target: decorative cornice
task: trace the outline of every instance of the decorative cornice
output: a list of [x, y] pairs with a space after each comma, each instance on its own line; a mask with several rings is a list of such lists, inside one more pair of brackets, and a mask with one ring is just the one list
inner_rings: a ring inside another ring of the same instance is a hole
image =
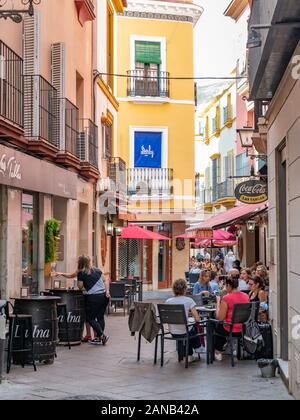
[[165, 20], [194, 23], [192, 24], [196, 25], [200, 18], [203, 12], [203, 8], [197, 5], [190, 3], [182, 3], [158, 1], [152, 1], [148, 0], [144, 1], [138, 0], [129, 0], [126, 8], [124, 14], [125, 17], [146, 19]]

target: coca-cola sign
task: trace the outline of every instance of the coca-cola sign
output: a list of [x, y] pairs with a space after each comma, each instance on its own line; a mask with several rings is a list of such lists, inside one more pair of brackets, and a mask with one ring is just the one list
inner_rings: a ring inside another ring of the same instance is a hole
[[262, 203], [268, 200], [268, 187], [266, 182], [261, 180], [251, 180], [238, 184], [235, 190], [235, 196], [237, 199], [239, 201], [246, 204], [257, 204]]

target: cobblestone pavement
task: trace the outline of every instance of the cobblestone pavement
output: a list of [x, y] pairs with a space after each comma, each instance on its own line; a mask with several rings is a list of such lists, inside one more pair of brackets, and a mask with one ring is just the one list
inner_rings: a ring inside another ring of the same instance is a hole
[[153, 365], [154, 345], [143, 342], [142, 349], [142, 359], [140, 363], [136, 362], [137, 341], [128, 333], [127, 320], [120, 314], [109, 316], [107, 330], [111, 338], [106, 347], [96, 347], [86, 344], [79, 347], [75, 347], [70, 351], [65, 348], [58, 348], [58, 357], [53, 366], [39, 365], [36, 374], [31, 367], [22, 368], [14, 366], [9, 377], [0, 387], [0, 400], [13, 399], [17, 400], [26, 399], [116, 399], [135, 400], [139, 399], [160, 400], [217, 399], [221, 400], [234, 399], [248, 399], [287, 400], [291, 398], [280, 378], [269, 380], [261, 379], [259, 371], [255, 362], [241, 361], [235, 368], [231, 368], [229, 360], [207, 367], [203, 355], [201, 361], [193, 363], [187, 371], [184, 366], [177, 363], [174, 343], [168, 343], [166, 350], [166, 364], [164, 368]]

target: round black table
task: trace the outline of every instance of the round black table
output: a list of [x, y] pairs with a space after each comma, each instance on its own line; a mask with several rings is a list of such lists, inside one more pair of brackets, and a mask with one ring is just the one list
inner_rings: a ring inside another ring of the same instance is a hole
[[[56, 355], [56, 348], [58, 341], [58, 329], [57, 306], [57, 302], [61, 299], [55, 296], [51, 297], [41, 296], [35, 296], [37, 297], [19, 298], [15, 299], [15, 313], [17, 314], [32, 315], [33, 331], [33, 341], [34, 357], [37, 362], [53, 362]], [[18, 335], [18, 328], [15, 333], [14, 340], [17, 346], [20, 339]]]
[[[59, 327], [59, 344], [64, 345], [68, 344], [68, 340], [71, 346], [81, 345], [81, 343], [85, 320], [86, 320], [85, 299], [84, 295], [82, 291], [77, 289], [50, 289], [51, 294], [59, 297], [61, 303], [66, 305], [67, 315], [68, 333], [66, 327], [66, 323], [64, 318], [62, 314], [58, 317]], [[69, 340], [67, 339], [69, 334]]]

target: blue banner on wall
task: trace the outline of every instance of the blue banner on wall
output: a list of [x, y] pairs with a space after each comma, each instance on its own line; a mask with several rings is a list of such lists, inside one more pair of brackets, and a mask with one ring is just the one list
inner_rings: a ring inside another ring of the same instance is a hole
[[134, 145], [134, 164], [135, 168], [161, 168], [162, 164], [162, 132], [135, 132]]

